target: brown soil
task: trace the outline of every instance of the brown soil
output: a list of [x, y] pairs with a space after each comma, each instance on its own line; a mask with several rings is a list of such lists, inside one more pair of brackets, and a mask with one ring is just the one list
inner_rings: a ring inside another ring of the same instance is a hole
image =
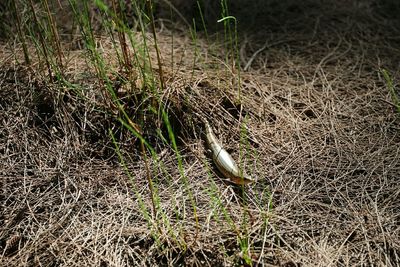
[[[183, 180], [173, 147], [156, 136], [157, 120], [148, 110], [148, 124], [144, 126], [144, 135], [154, 148], [159, 160], [147, 156], [164, 217], [152, 217], [150, 196], [146, 178], [145, 160], [140, 153], [137, 139], [117, 121], [116, 115], [93, 70], [87, 63], [79, 40], [65, 38], [62, 44], [65, 49], [66, 77], [83, 88], [81, 95], [62, 84], [50, 82], [43, 64], [34, 59], [31, 67], [24, 66], [21, 45], [12, 38], [2, 38], [0, 45], [0, 266], [250, 266], [400, 266], [400, 117], [380, 70], [384, 68], [390, 72], [398, 94], [400, 75], [400, 21], [395, 11], [400, 6], [389, 1], [253, 1], [247, 4], [237, 0], [230, 10], [238, 20], [241, 64], [239, 95], [238, 75], [224, 60], [227, 51], [222, 43], [223, 33], [216, 27], [209, 26], [209, 40], [201, 30], [195, 47], [186, 27], [165, 18], [162, 11], [158, 11], [158, 44], [162, 51], [166, 87], [161, 99], [167, 106], [188, 184]], [[227, 149], [258, 182], [242, 189], [225, 182], [214, 168], [205, 150], [202, 125], [196, 114], [206, 116]], [[97, 36], [110, 66], [118, 64], [109, 38], [104, 34]], [[109, 133], [110, 129], [114, 133], [131, 178], [121, 165]], [[193, 6], [184, 5], [182, 13], [191, 15]], [[126, 107], [134, 117], [136, 109], [125, 100]], [[205, 18], [208, 25], [214, 21], [216, 11]], [[148, 210], [152, 225], [144, 216], [142, 206]], [[249, 243], [250, 250], [244, 253], [240, 244]], [[193, 201], [196, 206], [196, 216], [193, 211]]]

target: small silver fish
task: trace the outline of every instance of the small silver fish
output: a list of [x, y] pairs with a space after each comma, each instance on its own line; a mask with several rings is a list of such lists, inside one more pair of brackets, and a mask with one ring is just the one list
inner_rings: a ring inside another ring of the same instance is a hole
[[239, 170], [238, 166], [234, 160], [231, 156], [222, 146], [214, 134], [211, 127], [207, 121], [207, 120], [203, 119], [205, 126], [206, 134], [206, 138], [208, 146], [211, 149], [212, 153], [213, 160], [216, 165], [218, 169], [225, 177], [229, 179], [234, 183], [240, 185], [245, 185], [254, 182], [254, 179]]

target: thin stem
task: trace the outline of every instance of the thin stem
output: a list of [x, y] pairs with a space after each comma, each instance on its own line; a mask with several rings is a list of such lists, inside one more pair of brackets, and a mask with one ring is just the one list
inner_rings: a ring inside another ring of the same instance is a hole
[[160, 79], [160, 83], [161, 91], [163, 92], [165, 88], [165, 83], [162, 66], [161, 55], [158, 45], [156, 32], [155, 28], [154, 15], [153, 16], [152, 1], [150, 0], [146, 0], [146, 2], [150, 17], [151, 25], [152, 32], [154, 40], [154, 46], [156, 50], [157, 59], [158, 65], [158, 70]]
[[17, 23], [17, 28], [18, 34], [20, 38], [22, 43], [24, 56], [25, 60], [25, 62], [28, 66], [31, 63], [28, 51], [26, 42], [25, 35], [22, 31], [22, 27], [21, 23], [19, 10], [17, 5], [17, 1], [12, 1], [13, 3], [13, 7]]
[[57, 52], [58, 59], [58, 63], [60, 67], [60, 69], [62, 69], [63, 63], [62, 59], [63, 57], [62, 48], [61, 50], [61, 45], [57, 29], [56, 23], [51, 14], [50, 9], [48, 4], [48, 0], [44, 0], [43, 2], [45, 6], [46, 11], [50, 25], [51, 30], [54, 40]]
[[31, 10], [38, 33], [40, 42], [42, 47], [45, 58], [46, 63], [49, 75], [49, 77], [52, 81], [52, 77], [51, 66], [49, 60], [48, 54], [43, 35], [41, 31], [39, 22], [35, 12], [34, 5], [32, 0], [29, 0], [29, 2]]

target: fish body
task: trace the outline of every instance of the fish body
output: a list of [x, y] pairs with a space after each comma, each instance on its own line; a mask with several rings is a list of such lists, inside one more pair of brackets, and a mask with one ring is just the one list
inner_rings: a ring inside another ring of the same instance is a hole
[[251, 177], [240, 171], [238, 166], [234, 160], [231, 156], [222, 146], [214, 134], [211, 127], [207, 121], [204, 121], [205, 125], [206, 134], [206, 138], [208, 146], [212, 152], [212, 158], [218, 169], [225, 177], [229, 179], [234, 183], [240, 185], [245, 185], [254, 182], [254, 181]]

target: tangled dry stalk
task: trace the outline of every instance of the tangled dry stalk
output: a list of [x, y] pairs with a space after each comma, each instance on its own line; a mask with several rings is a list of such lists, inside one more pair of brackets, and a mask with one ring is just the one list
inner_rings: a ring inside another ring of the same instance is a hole
[[[224, 48], [199, 39], [196, 44], [201, 57], [193, 70], [193, 62], [197, 56], [191, 38], [184, 33], [174, 30], [173, 24], [163, 24], [158, 34], [159, 44], [163, 51], [167, 88], [162, 98], [169, 108], [189, 184], [189, 188], [183, 187], [173, 149], [158, 143], [153, 144], [164, 166], [151, 162], [153, 178], [157, 182], [161, 208], [170, 220], [160, 222], [161, 234], [155, 239], [140, 209], [140, 202], [132, 191], [132, 186], [115, 154], [107, 129], [114, 129], [138, 191], [144, 198], [144, 206], [151, 207], [143, 160], [135, 150], [135, 139], [120, 127], [111, 114], [99, 112], [97, 103], [107, 102], [98, 94], [99, 86], [77, 50], [70, 53], [67, 74], [71, 79], [87, 88], [86, 100], [49, 82], [37, 72], [16, 63], [14, 56], [21, 57], [19, 44], [12, 45], [10, 40], [2, 40], [0, 78], [0, 185], [0, 266], [56, 265], [61, 266], [160, 266], [171, 265], [220, 266], [245, 265], [244, 256], [239, 247], [237, 231], [245, 236], [250, 248], [248, 254], [254, 266], [398, 266], [400, 259], [400, 189], [398, 181], [400, 170], [400, 119], [379, 70], [384, 67], [392, 73], [394, 81], [399, 81], [399, 26], [399, 21], [379, 13], [374, 1], [344, 2], [328, 8], [318, 1], [309, 1], [303, 6], [290, 1], [277, 7], [279, 15], [264, 15], [266, 30], [246, 33], [240, 37], [242, 67], [247, 66], [247, 70], [241, 73], [242, 95], [238, 105], [237, 78], [213, 53], [222, 54]], [[223, 182], [212, 167], [207, 169], [202, 127], [194, 113], [206, 115], [213, 126], [219, 130], [218, 136], [235, 158], [240, 156], [242, 123], [246, 128], [246, 152], [241, 161], [246, 169], [258, 181], [243, 192]], [[198, 223], [194, 221], [188, 191], [192, 191], [196, 202]], [[228, 211], [235, 227], [224, 217], [222, 207]], [[217, 194], [223, 206], [212, 200]], [[107, 39], [102, 39], [102, 44], [107, 53]]]

